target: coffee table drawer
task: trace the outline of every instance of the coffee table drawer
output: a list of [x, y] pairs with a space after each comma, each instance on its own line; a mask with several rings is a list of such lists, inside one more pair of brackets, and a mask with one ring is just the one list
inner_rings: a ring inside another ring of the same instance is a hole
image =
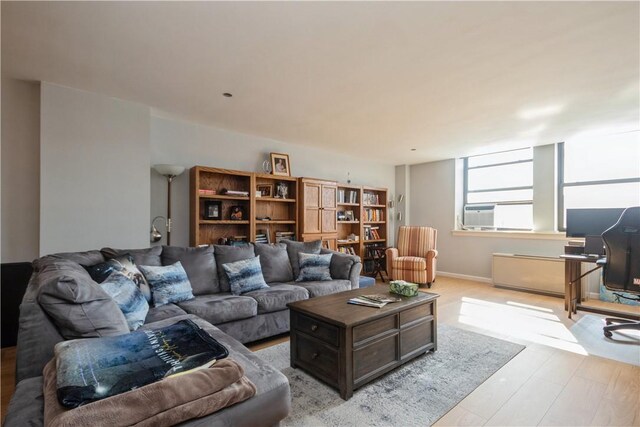
[[433, 343], [433, 321], [426, 321], [409, 327], [401, 331], [401, 358], [419, 349], [424, 349], [425, 346]]
[[363, 341], [373, 337], [378, 336], [393, 330], [397, 329], [397, 315], [390, 315], [358, 326], [353, 328], [353, 339], [354, 345], [356, 345]]
[[400, 313], [400, 325], [403, 326], [407, 324], [417, 320], [421, 318], [425, 318], [433, 315], [433, 303], [427, 303], [411, 309], [404, 311]]
[[297, 314], [297, 321], [295, 327], [299, 331], [319, 339], [334, 346], [338, 345], [338, 327], [326, 323], [301, 314]]
[[354, 370], [353, 377], [354, 383], [382, 369], [386, 368], [396, 363], [399, 359], [397, 352], [397, 347], [399, 335], [395, 334], [369, 344], [353, 352], [353, 362]]
[[325, 377], [331, 382], [337, 383], [338, 369], [338, 354], [337, 350], [325, 344], [315, 340], [306, 338], [298, 335], [296, 341], [296, 350], [297, 358], [296, 362], [305, 365], [313, 366], [313, 371]]

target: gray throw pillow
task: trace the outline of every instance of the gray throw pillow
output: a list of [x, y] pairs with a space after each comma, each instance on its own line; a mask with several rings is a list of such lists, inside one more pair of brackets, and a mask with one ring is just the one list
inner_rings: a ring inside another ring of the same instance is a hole
[[219, 282], [221, 292], [230, 292], [230, 287], [229, 280], [226, 272], [223, 267], [223, 264], [252, 258], [256, 257], [253, 245], [250, 244], [246, 246], [236, 246], [214, 245], [215, 261], [216, 259]]
[[116, 271], [109, 276], [100, 286], [116, 303], [124, 315], [130, 330], [133, 331], [143, 325], [147, 314], [149, 310], [149, 304], [135, 282], [125, 275]]
[[300, 273], [295, 282], [314, 281], [328, 281], [332, 280], [330, 269], [332, 254], [313, 254], [299, 253]]
[[138, 266], [146, 278], [151, 288], [153, 304], [155, 308], [171, 303], [175, 303], [193, 299], [192, 288], [186, 273], [179, 260], [175, 264], [167, 266]]
[[157, 266], [161, 266], [161, 255], [163, 248], [162, 246], [154, 246], [154, 247], [139, 249], [124, 249], [102, 248], [100, 251], [106, 259], [114, 258], [126, 254], [130, 254], [133, 258], [134, 263], [138, 265]]
[[194, 295], [199, 295], [216, 293], [220, 292], [216, 264], [214, 256], [214, 250], [212, 246], [200, 247], [190, 247], [164, 246], [162, 253], [162, 264], [166, 266], [174, 264], [179, 261], [185, 270], [191, 284]]
[[287, 251], [286, 245], [282, 243], [278, 243], [273, 245], [261, 243], [255, 243], [255, 252], [260, 258], [260, 262], [264, 279], [268, 283], [274, 283], [278, 282], [283, 283], [294, 281], [293, 272]]
[[103, 337], [129, 333], [129, 328], [126, 320], [122, 312], [113, 300], [89, 275], [79, 264], [73, 264], [68, 262], [50, 264], [43, 268], [38, 276], [40, 285], [37, 301], [45, 312], [50, 316], [63, 337], [69, 339]]
[[266, 283], [262, 273], [259, 257], [258, 255], [257, 257], [224, 264], [223, 267], [229, 278], [230, 288], [232, 294], [237, 295], [269, 287]]
[[288, 240], [281, 240], [287, 246], [287, 250], [291, 265], [293, 269], [294, 279], [298, 277], [300, 272], [299, 265], [299, 260], [298, 253], [319, 254], [321, 250], [322, 244], [321, 240], [314, 241], [310, 242], [300, 242]]

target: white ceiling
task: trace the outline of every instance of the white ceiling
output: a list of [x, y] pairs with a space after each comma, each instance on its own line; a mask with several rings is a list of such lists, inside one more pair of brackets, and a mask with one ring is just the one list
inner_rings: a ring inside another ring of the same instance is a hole
[[[311, 145], [394, 164], [423, 162], [514, 147], [557, 142], [589, 129], [639, 128], [640, 11], [638, 2], [304, 2], [300, 3], [232, 2], [227, 3], [179, 2], [2, 2], [2, 72], [17, 78], [52, 82], [143, 103], [172, 115], [226, 129], [301, 144]], [[223, 98], [222, 92], [233, 92], [233, 98]]]

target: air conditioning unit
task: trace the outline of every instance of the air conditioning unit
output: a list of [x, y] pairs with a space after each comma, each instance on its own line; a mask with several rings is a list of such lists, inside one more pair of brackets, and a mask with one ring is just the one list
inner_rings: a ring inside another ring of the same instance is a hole
[[495, 204], [485, 204], [479, 205], [464, 205], [464, 219], [463, 221], [464, 229], [491, 229], [495, 228], [495, 224], [494, 220], [495, 214]]

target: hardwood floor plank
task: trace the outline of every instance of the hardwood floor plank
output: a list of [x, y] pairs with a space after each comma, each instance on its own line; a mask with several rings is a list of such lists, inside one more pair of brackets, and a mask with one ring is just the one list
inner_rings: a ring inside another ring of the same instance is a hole
[[446, 414], [433, 425], [437, 427], [452, 426], [481, 426], [485, 424], [486, 420], [478, 415], [458, 405]]
[[583, 426], [590, 425], [595, 416], [607, 386], [599, 382], [588, 379], [578, 376], [574, 376], [564, 388], [542, 420], [539, 425], [546, 426]]

